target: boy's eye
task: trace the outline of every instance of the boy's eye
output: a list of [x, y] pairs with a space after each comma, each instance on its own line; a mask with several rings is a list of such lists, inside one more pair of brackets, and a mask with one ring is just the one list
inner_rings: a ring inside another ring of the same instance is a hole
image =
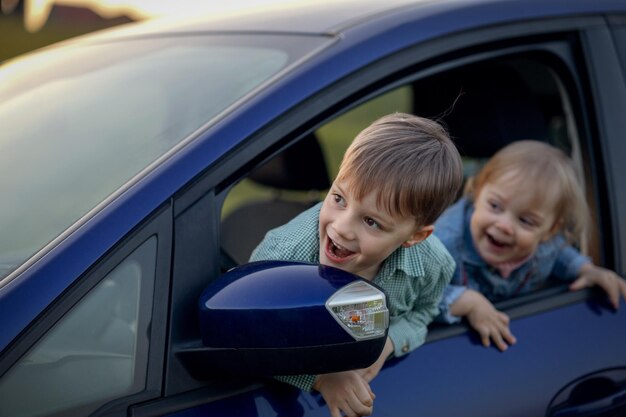
[[343, 207], [345, 206], [345, 202], [344, 198], [340, 195], [335, 193], [335, 194], [332, 195], [334, 202]]
[[365, 217], [364, 220], [365, 223], [372, 228], [381, 229], [381, 228], [380, 224], [370, 217]]

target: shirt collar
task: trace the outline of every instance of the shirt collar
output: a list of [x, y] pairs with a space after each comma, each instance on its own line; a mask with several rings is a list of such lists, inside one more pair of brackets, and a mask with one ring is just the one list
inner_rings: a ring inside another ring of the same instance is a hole
[[417, 247], [419, 243], [408, 248], [401, 247], [395, 250], [383, 263], [374, 281], [381, 282], [385, 282], [386, 281], [395, 275], [396, 271], [401, 271], [406, 275], [410, 277], [420, 277], [425, 274], [420, 252]]

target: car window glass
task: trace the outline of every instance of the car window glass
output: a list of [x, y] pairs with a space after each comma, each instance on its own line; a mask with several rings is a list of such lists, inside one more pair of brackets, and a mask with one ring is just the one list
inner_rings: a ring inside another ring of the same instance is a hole
[[0, 177], [12, 180], [0, 182], [0, 194], [7, 197], [0, 208], [0, 279], [9, 273], [141, 171], [240, 98], [250, 93], [288, 65], [316, 49], [328, 39], [312, 37], [293, 37], [288, 41], [277, 40], [275, 48], [266, 47], [261, 36], [181, 36], [168, 39], [146, 39], [107, 44], [92, 44], [67, 50], [54, 49], [4, 63], [0, 70], [3, 81], [0, 91], [0, 125], [3, 129], [0, 144]]
[[85, 416], [112, 399], [143, 391], [146, 381], [149, 324], [152, 306], [156, 256], [156, 237], [151, 237], [115, 268], [81, 300], [24, 356], [0, 380], [0, 416], [25, 416], [60, 415]]

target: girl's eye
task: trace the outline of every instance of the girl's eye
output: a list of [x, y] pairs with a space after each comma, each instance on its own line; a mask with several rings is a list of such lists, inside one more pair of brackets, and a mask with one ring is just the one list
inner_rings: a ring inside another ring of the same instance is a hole
[[370, 217], [366, 217], [365, 219], [364, 217], [364, 222], [369, 226], [373, 228], [380, 229], [382, 229], [381, 228], [380, 224]]
[[528, 217], [522, 217], [521, 216], [520, 221], [524, 226], [533, 227], [536, 225], [535, 221], [532, 219]]
[[490, 208], [495, 211], [499, 211], [501, 208], [500, 204], [498, 202], [494, 201], [488, 201], [487, 203]]

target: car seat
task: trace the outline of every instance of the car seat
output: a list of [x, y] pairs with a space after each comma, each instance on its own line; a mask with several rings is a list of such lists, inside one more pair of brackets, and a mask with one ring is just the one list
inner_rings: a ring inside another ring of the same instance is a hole
[[524, 139], [550, 141], [550, 131], [539, 100], [519, 73], [509, 66], [490, 63], [465, 67], [421, 80], [414, 84], [414, 112], [418, 115], [437, 119], [444, 123], [463, 158], [465, 179], [474, 175], [486, 160], [498, 150], [511, 142]]
[[[272, 188], [274, 196], [270, 199], [253, 201], [239, 206], [222, 220], [221, 233], [222, 255], [231, 258], [231, 266], [247, 263], [254, 248], [261, 242], [266, 232], [287, 222], [298, 214], [320, 201], [322, 192], [331, 187], [325, 160], [320, 144], [314, 134], [309, 134], [267, 162], [251, 172], [248, 178], [257, 184]], [[300, 191], [298, 198], [289, 198], [284, 191]]]

